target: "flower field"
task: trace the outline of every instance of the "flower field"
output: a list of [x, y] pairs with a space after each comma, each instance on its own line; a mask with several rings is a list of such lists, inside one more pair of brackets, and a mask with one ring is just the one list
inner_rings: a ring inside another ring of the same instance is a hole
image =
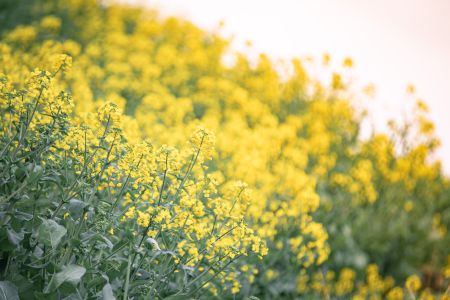
[[[366, 140], [359, 137], [366, 113], [355, 104], [354, 94], [344, 75], [330, 72], [331, 83], [319, 82], [310, 76], [300, 58], [288, 63], [293, 72], [282, 77], [270, 57], [261, 54], [256, 64], [243, 54], [237, 54], [230, 65], [222, 61], [229, 52], [229, 42], [213, 32], [207, 32], [180, 18], [161, 18], [157, 12], [144, 8], [86, 0], [3, 0], [0, 5], [0, 299], [302, 299], [450, 299], [450, 180], [443, 174], [440, 163], [431, 158], [439, 145], [425, 102], [418, 100], [407, 122], [390, 122], [388, 133], [374, 133]], [[351, 69], [351, 59], [342, 64]]]

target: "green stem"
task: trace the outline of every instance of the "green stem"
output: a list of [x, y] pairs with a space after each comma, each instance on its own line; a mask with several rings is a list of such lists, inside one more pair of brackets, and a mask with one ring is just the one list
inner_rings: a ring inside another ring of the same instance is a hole
[[11, 161], [14, 161], [17, 154], [27, 133], [35, 114], [41, 97], [44, 89], [42, 88], [41, 87], [38, 98], [36, 100], [33, 110], [29, 119], [27, 118], [26, 126], [24, 132], [20, 135], [18, 144], [14, 152], [13, 152]]
[[92, 160], [93, 160], [101, 145], [101, 142], [106, 138], [110, 124], [110, 120], [111, 118], [109, 114], [108, 118], [106, 126], [105, 124], [105, 129], [101, 137], [100, 137], [98, 146], [95, 149], [89, 159], [86, 159], [87, 153], [87, 143], [86, 130], [85, 133], [85, 142], [84, 149], [85, 155], [84, 153], [85, 158], [84, 160], [83, 167], [79, 175], [75, 179], [67, 191], [65, 199], [69, 201], [72, 197], [71, 193], [76, 186], [78, 182], [79, 179], [81, 179], [88, 167]]
[[205, 135], [203, 135], [197, 152], [195, 156], [191, 161], [188, 167], [188, 169], [179, 186], [174, 196], [174, 199], [176, 199], [183, 188], [184, 184], [193, 168], [196, 163], [197, 160], [200, 153], [203, 142], [204, 141]]
[[94, 268], [101, 263], [108, 260], [111, 257], [116, 254], [124, 248], [127, 244], [125, 243], [121, 246], [117, 248], [119, 249], [117, 249], [109, 255], [104, 258], [100, 260], [91, 267]]
[[[130, 255], [129, 254], [128, 261], [126, 277], [125, 285], [124, 290], [124, 295], [123, 300], [128, 300], [128, 296], [129, 282], [131, 269], [132, 259]], [[132, 248], [130, 243], [130, 247], [129, 251], [131, 252]]]
[[7, 262], [4, 273], [4, 277], [5, 279], [8, 273], [11, 259], [11, 257], [9, 254], [7, 261]]
[[241, 255], [237, 255], [236, 257], [232, 259], [220, 269], [212, 276], [207, 280], [202, 283], [198, 288], [188, 294], [187, 296], [193, 295], [194, 294], [201, 289], [208, 283], [214, 279], [216, 277], [225, 269], [232, 263], [239, 258], [240, 258]]

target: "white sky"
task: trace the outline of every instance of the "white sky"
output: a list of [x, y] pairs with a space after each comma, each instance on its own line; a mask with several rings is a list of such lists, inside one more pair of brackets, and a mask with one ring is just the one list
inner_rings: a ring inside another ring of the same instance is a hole
[[262, 0], [134, 0], [157, 8], [165, 15], [175, 15], [183, 17], [208, 30], [215, 29], [220, 21], [224, 21], [225, 25], [221, 32], [226, 36], [234, 36], [234, 47], [241, 50], [246, 40], [252, 40], [254, 51], [264, 52], [275, 58], [283, 58], [312, 56], [319, 59], [324, 52], [329, 53], [334, 60], [340, 61], [347, 56], [351, 57], [355, 64], [352, 76], [356, 85], [374, 83], [376, 87], [376, 98], [366, 105], [371, 109], [376, 122], [380, 124], [389, 118], [400, 115], [407, 103], [406, 86], [412, 82], [416, 87], [417, 96], [428, 103], [438, 134], [442, 141], [442, 146], [438, 154], [443, 161], [446, 173], [450, 175], [450, 98], [446, 95], [450, 94], [450, 0]]

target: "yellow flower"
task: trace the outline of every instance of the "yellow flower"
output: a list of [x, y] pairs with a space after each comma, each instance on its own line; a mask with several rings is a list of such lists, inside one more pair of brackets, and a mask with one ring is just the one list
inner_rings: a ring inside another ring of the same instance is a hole
[[417, 292], [421, 287], [421, 280], [419, 276], [415, 275], [412, 275], [408, 277], [405, 283], [405, 287], [411, 291], [413, 292]]
[[137, 211], [138, 216], [137, 219], [137, 224], [142, 227], [147, 227], [149, 225], [150, 221], [150, 215], [147, 213], [139, 211]]
[[353, 60], [351, 58], [347, 57], [348, 58], [345, 58], [343, 62], [343, 66], [347, 68], [351, 68], [353, 65]]
[[61, 25], [61, 19], [57, 18], [59, 17], [51, 16], [46, 16], [41, 20], [40, 25], [43, 29], [50, 31], [57, 31], [60, 29]]
[[410, 212], [413, 209], [414, 205], [412, 201], [408, 201], [407, 202], [406, 201], [404, 205], [404, 209], [406, 212]]
[[404, 296], [403, 289], [399, 287], [396, 287], [394, 288], [388, 292], [387, 297], [388, 300], [403, 300], [404, 298]]

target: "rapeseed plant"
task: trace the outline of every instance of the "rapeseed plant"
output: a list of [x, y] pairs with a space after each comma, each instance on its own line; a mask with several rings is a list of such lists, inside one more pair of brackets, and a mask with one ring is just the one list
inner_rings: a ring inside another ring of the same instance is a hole
[[[230, 42], [178, 18], [161, 19], [155, 11], [118, 4], [101, 4], [94, 0], [37, 0], [33, 4], [8, 7], [12, 15], [31, 15], [26, 21], [0, 17], [0, 94], [1, 124], [0, 251], [1, 289], [26, 299], [73, 298], [139, 299], [240, 298], [255, 296], [267, 299], [308, 297], [313, 298], [395, 299], [429, 297], [441, 293], [444, 300], [448, 281], [446, 262], [449, 246], [449, 181], [442, 173], [440, 164], [429, 161], [438, 144], [425, 102], [418, 100], [408, 121], [390, 123], [389, 134], [375, 133], [364, 142], [357, 137], [365, 113], [357, 109], [345, 76], [331, 70], [329, 84], [315, 81], [306, 71], [303, 59], [292, 60], [292, 73], [284, 79], [266, 54], [253, 61], [239, 53], [231, 65], [221, 63]], [[419, 276], [423, 265], [431, 265], [434, 280]], [[347, 57], [342, 65], [349, 70], [354, 63]], [[324, 56], [325, 67], [332, 57]], [[415, 97], [413, 88], [408, 96]]]

